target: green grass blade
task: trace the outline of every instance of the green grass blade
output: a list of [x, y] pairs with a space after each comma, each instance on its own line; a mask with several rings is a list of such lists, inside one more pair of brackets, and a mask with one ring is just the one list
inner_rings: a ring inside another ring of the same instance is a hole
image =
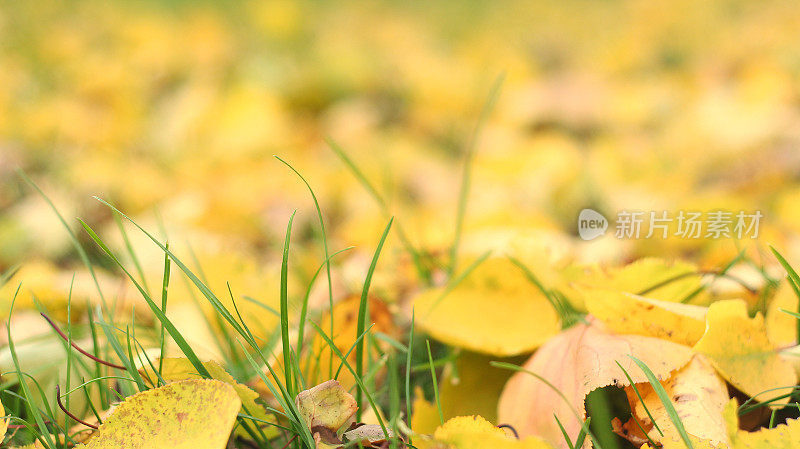
[[[355, 248], [351, 246], [338, 251], [326, 257], [326, 260], [318, 268], [315, 272], [310, 281], [303, 300], [298, 328], [298, 335], [296, 349], [297, 354], [301, 354], [304, 342], [305, 326], [307, 315], [309, 298], [314, 284], [323, 267], [329, 266], [331, 259], [341, 253]], [[333, 322], [333, 315], [331, 312], [331, 322]], [[332, 303], [329, 310], [333, 310]], [[332, 328], [330, 332], [334, 332]], [[329, 378], [331, 374], [329, 371]], [[333, 357], [331, 357], [332, 362]]]
[[644, 401], [635, 383], [627, 371], [619, 362], [615, 361], [624, 374], [630, 384], [633, 388], [636, 395], [644, 407], [646, 413], [656, 429], [662, 437], [664, 435], [663, 432], [658, 425], [655, 419], [649, 410]]
[[[385, 228], [375, 251], [366, 276], [361, 295], [357, 323], [356, 336], [363, 334], [366, 327], [366, 322], [368, 315], [368, 295], [373, 275], [381, 252], [392, 226], [394, 219], [391, 218]], [[363, 377], [364, 361], [364, 343], [361, 339], [356, 346], [356, 372], [359, 377]], [[358, 387], [356, 396], [357, 404], [361, 404], [363, 393], [362, 388]], [[357, 418], [360, 422], [361, 417], [360, 408], [357, 412]]]
[[[308, 182], [294, 167], [284, 160], [277, 156], [273, 156], [278, 160], [284, 164], [294, 172], [302, 181], [306, 186], [312, 198], [316, 210], [321, 232], [323, 246], [325, 258], [325, 263], [327, 278], [329, 305], [330, 310], [333, 310], [333, 295], [330, 260], [332, 256], [329, 253], [326, 230], [323, 215], [317, 198], [313, 190]], [[331, 313], [330, 326], [331, 335], [333, 335], [334, 329], [334, 317]], [[332, 363], [333, 357], [331, 357], [329, 367], [329, 377], [332, 370]], [[305, 323], [301, 320], [300, 327], [304, 327]], [[298, 355], [302, 349], [298, 346]], [[299, 334], [302, 335], [302, 329]]]
[[207, 378], [211, 377], [206, 369], [185, 339], [165, 314], [155, 303], [150, 296], [123, 265], [92, 228], [88, 226], [85, 222], [81, 221], [84, 228], [89, 235], [133, 283], [147, 303], [150, 309], [170, 335], [181, 350], [200, 374]]
[[553, 414], [553, 418], [554, 418], [561, 432], [563, 437], [569, 448], [570, 449], [575, 449], [576, 446], [572, 443], [571, 439], [568, 434], [566, 430], [556, 414]]
[[[406, 420], [408, 428], [411, 428], [411, 418], [410, 416], [412, 408], [411, 406], [412, 402], [411, 397], [411, 372], [412, 352], [414, 337], [415, 316], [415, 312], [412, 308], [412, 314], [409, 331], [409, 338], [407, 346], [408, 350], [406, 354], [405, 388], [406, 402]], [[412, 441], [410, 433], [408, 436], [408, 443], [411, 447]]]
[[[162, 295], [161, 308], [162, 312], [166, 314], [168, 297], [168, 292], [170, 277], [170, 260], [167, 254], [165, 252], [164, 259], [164, 263], [162, 287]], [[158, 371], [160, 377], [163, 367], [163, 361], [165, 357], [165, 329], [162, 323], [160, 331], [159, 346], [160, 351], [159, 354], [159, 362]], [[169, 243], [167, 242], [165, 246], [169, 249]]]
[[431, 351], [430, 346], [429, 340], [426, 340], [426, 344], [430, 370], [433, 386], [434, 397], [437, 408], [438, 415], [439, 417], [440, 425], [444, 425], [444, 418], [439, 395], [438, 388], [438, 383], [436, 374], [436, 370], [433, 363], [433, 359]]
[[14, 367], [19, 380], [19, 384], [23, 392], [24, 401], [29, 412], [34, 418], [40, 437], [40, 441], [49, 448], [55, 449], [56, 447], [39, 409], [35, 404], [29, 387], [25, 379], [19, 363], [11, 331], [11, 318], [15, 301], [21, 287], [21, 283], [17, 288], [11, 302], [7, 324], [7, 330], [8, 346]]
[[693, 445], [687, 432], [680, 418], [663, 386], [649, 367], [636, 357], [628, 355], [639, 367], [643, 372], [664, 406], [671, 421], [676, 428], [684, 443], [689, 449], [693, 449]]
[[[799, 300], [798, 303], [798, 313], [800, 313], [800, 276], [792, 267], [788, 262], [774, 247], [770, 246], [770, 249], [779, 262], [787, 272], [789, 282]], [[800, 340], [800, 320], [798, 320], [796, 334], [799, 342]]]
[[291, 216], [288, 223], [284, 242], [281, 267], [280, 284], [280, 322], [282, 334], [282, 341], [284, 365], [285, 384], [291, 396], [297, 394], [294, 390], [292, 376], [292, 369], [289, 336], [289, 330], [288, 315], [289, 311], [288, 304], [288, 260], [290, 240], [292, 224], [296, 213], [296, 210]]

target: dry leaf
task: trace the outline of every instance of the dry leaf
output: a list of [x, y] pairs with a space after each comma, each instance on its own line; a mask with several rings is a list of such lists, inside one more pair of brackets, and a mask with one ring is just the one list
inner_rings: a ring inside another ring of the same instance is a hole
[[221, 449], [225, 447], [241, 406], [241, 402], [234, 388], [229, 384], [214, 380], [201, 379], [180, 381], [138, 393], [127, 398], [101, 426], [91, 440], [85, 445], [85, 449], [143, 449], [160, 448], [181, 449]]
[[[729, 444], [723, 413], [728, 397], [726, 384], [717, 374], [713, 367], [700, 355], [695, 355], [690, 362], [662, 383], [688, 434], [709, 441], [714, 444]], [[657, 430], [649, 431], [650, 438], [657, 442], [664, 440], [680, 440], [680, 435], [670, 419], [666, 408], [649, 383], [636, 385], [644, 402], [639, 401], [632, 387], [626, 387], [627, 394], [636, 417], [646, 430], [652, 428], [652, 423], [645, 409], [645, 405], [658, 426], [664, 433], [663, 439]]]
[[597, 289], [586, 291], [586, 305], [589, 313], [604, 323], [609, 330], [618, 333], [641, 335], [659, 338], [690, 346], [695, 344], [703, 335], [705, 328], [705, 317], [707, 308], [693, 305], [657, 300], [618, 291]]
[[427, 333], [444, 343], [478, 352], [498, 356], [509, 356], [529, 352], [542, 344], [559, 331], [559, 322], [556, 312], [542, 293], [524, 274], [521, 269], [504, 257], [491, 257], [484, 261], [462, 281], [449, 291], [444, 287], [428, 290], [415, 297], [416, 323]]
[[538, 350], [524, 366], [526, 370], [536, 373], [546, 379], [562, 392], [568, 400], [569, 405], [555, 392], [542, 382], [529, 374], [521, 372], [514, 375], [506, 385], [500, 399], [498, 411], [499, 421], [513, 425], [521, 436], [538, 435], [558, 447], [568, 447], [552, 415], [556, 414], [574, 442], [582, 425], [575, 416], [576, 411], [581, 420], [585, 419], [585, 398], [592, 390], [609, 385], [622, 386], [630, 385], [616, 362], [620, 363], [630, 375], [635, 383], [646, 382], [646, 377], [630, 358], [631, 355], [643, 361], [662, 380], [668, 378], [672, 372], [686, 365], [691, 357], [690, 347], [655, 338], [632, 335], [613, 335], [600, 328], [598, 324], [579, 324], [555, 337]]
[[[344, 443], [355, 443], [357, 447], [362, 447], [365, 449], [382, 449], [388, 441], [387, 436], [383, 429], [380, 425], [372, 424], [354, 424], [342, 435]], [[392, 430], [387, 428], [388, 435], [389, 439], [394, 437]]]
[[358, 408], [355, 399], [335, 380], [329, 380], [308, 390], [304, 390], [297, 395], [295, 402], [303, 419], [309, 428], [319, 448], [322, 444], [329, 445], [341, 445], [341, 441], [337, 435], [337, 430], [350, 420]]
[[433, 435], [436, 449], [484, 449], [488, 448], [497, 449], [552, 449], [551, 445], [539, 438], [530, 436], [518, 440], [493, 425], [480, 416], [465, 416], [450, 419], [437, 429]]
[[[792, 363], [782, 357], [768, 338], [762, 315], [758, 314], [753, 318], [748, 317], [745, 303], [740, 300], [726, 300], [713, 303], [708, 310], [706, 332], [694, 348], [696, 352], [706, 355], [722, 377], [743, 392], [751, 397], [770, 389], [795, 385], [797, 378]], [[786, 404], [789, 398], [774, 402], [778, 404]]]

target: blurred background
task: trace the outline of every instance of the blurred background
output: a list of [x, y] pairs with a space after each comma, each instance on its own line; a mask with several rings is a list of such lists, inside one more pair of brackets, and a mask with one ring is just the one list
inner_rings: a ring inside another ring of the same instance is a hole
[[[465, 172], [469, 179], [460, 254], [465, 258], [489, 249], [548, 255], [550, 261], [619, 264], [647, 256], [690, 259], [700, 267], [720, 267], [743, 250], [758, 261], [771, 243], [790, 260], [800, 259], [800, 151], [800, 47], [797, 40], [800, 9], [790, 1], [676, 1], [667, 6], [647, 1], [429, 2], [358, 1], [72, 2], [39, 0], [5, 3], [0, 10], [0, 271], [16, 276], [2, 289], [4, 314], [20, 280], [25, 282], [17, 307], [31, 307], [34, 296], [52, 310], [64, 309], [74, 274], [73, 299], [97, 301], [94, 285], [56, 213], [16, 169], [22, 170], [52, 201], [96, 265], [99, 283], [124, 303], [135, 296], [74, 218], [79, 216], [154, 287], [161, 281], [164, 252], [92, 196], [109, 201], [198, 267], [218, 292], [229, 280], [235, 293], [276, 305], [280, 251], [289, 217], [294, 210], [291, 294], [298, 297], [325, 256], [317, 214], [304, 181], [272, 155], [280, 156], [306, 178], [323, 208], [329, 252], [356, 246], [335, 260], [336, 296], [359, 291], [369, 259], [390, 215], [433, 273], [445, 263], [455, 235], [460, 192]], [[619, 210], [668, 211], [762, 211], [759, 239], [616, 239], [613, 233], [585, 243], [576, 236], [578, 211], [589, 206], [612, 219]], [[388, 241], [375, 282], [376, 291], [397, 304], [421, 283], [396, 232]], [[376, 196], [330, 145], [333, 141], [360, 170]], [[328, 294], [324, 288], [311, 304], [324, 305]], [[180, 304], [181, 282], [174, 282], [175, 303]], [[500, 85], [495, 104], [486, 107], [496, 85]]]

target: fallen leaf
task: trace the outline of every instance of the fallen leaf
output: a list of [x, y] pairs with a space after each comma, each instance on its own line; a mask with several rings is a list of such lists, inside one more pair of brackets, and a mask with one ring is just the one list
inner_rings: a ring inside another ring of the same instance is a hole
[[[354, 444], [365, 449], [381, 449], [389, 440], [381, 425], [371, 424], [353, 424], [348, 431], [344, 432], [342, 436], [344, 442]], [[387, 429], [389, 439], [393, 438], [394, 434], [391, 429]]]
[[[708, 311], [706, 332], [694, 347], [696, 352], [707, 356], [720, 375], [737, 388], [749, 396], [753, 397], [767, 390], [795, 385], [797, 378], [793, 365], [790, 361], [782, 357], [768, 337], [763, 318], [759, 313], [753, 318], [748, 317], [745, 303], [740, 300], [724, 300], [712, 303]], [[788, 398], [774, 402], [778, 404], [788, 403]]]
[[[480, 354], [463, 351], [454, 362], [454, 368], [448, 365], [444, 370], [439, 383], [439, 397], [444, 419], [448, 419], [458, 416], [479, 415], [492, 422], [497, 420], [497, 400], [505, 384], [512, 375], [511, 371], [495, 369], [490, 366], [489, 362], [497, 359]], [[434, 432], [440, 424], [437, 404], [426, 401], [422, 392], [418, 390], [415, 396], [411, 418], [411, 426], [416, 432], [425, 434]]]
[[[234, 388], [242, 403], [243, 412], [257, 419], [272, 422], [276, 422], [275, 416], [266, 412], [265, 408], [255, 400], [260, 396], [257, 392], [245, 385], [238, 382], [215, 360], [201, 362], [212, 378], [229, 384]], [[184, 380], [201, 378], [193, 364], [186, 358], [164, 358], [160, 376], [166, 383], [170, 383]], [[147, 365], [139, 370], [145, 382], [152, 386], [160, 379], [151, 366]], [[278, 427], [266, 424], [260, 425], [268, 439], [278, 435]], [[153, 365], [158, 367], [159, 361], [155, 360]], [[242, 427], [236, 431], [246, 432]]]
[[[728, 401], [727, 386], [707, 360], [702, 355], [695, 355], [690, 362], [662, 383], [688, 434], [710, 442], [716, 445], [728, 445], [729, 443], [723, 412]], [[626, 387], [626, 393], [631, 403], [631, 409], [645, 429], [652, 429], [649, 433], [651, 439], [657, 442], [664, 440], [680, 440], [680, 435], [671, 420], [664, 405], [650, 384], [645, 382], [636, 386], [644, 401], [640, 401], [631, 387]], [[653, 415], [655, 422], [664, 434], [663, 439], [654, 427], [644, 407]]]
[[295, 401], [301, 416], [307, 425], [318, 444], [322, 443], [335, 446], [342, 443], [336, 432], [353, 417], [358, 407], [355, 399], [335, 380], [329, 380], [310, 389], [300, 392], [296, 397]]
[[560, 326], [558, 316], [546, 297], [525, 275], [522, 270], [506, 258], [497, 256], [486, 259], [456, 286], [451, 289], [444, 287], [427, 290], [418, 295], [414, 301], [418, 326], [431, 336], [445, 343], [477, 352], [498, 356], [510, 356], [532, 351], [558, 332]]
[[794, 291], [786, 280], [779, 286], [771, 300], [768, 307], [765, 318], [768, 335], [771, 341], [778, 347], [782, 347], [794, 345], [798, 343], [797, 336], [798, 322], [798, 318], [783, 311], [798, 312], [798, 299]]
[[553, 416], [557, 415], [570, 437], [575, 441], [582, 424], [575, 415], [581, 420], [585, 419], [585, 398], [592, 390], [609, 385], [626, 386], [630, 384], [615, 362], [619, 362], [629, 374], [635, 383], [647, 382], [647, 378], [631, 359], [631, 355], [643, 361], [662, 380], [667, 379], [671, 373], [687, 364], [692, 355], [689, 347], [656, 338], [633, 335], [616, 335], [608, 333], [597, 322], [590, 325], [581, 323], [561, 333], [542, 346], [526, 363], [523, 368], [541, 376], [555, 386], [567, 398], [568, 403], [544, 383], [527, 373], [521, 372], [514, 374], [505, 387], [500, 398], [498, 409], [499, 421], [513, 425], [521, 436], [538, 435], [557, 447], [568, 447]]
[[641, 335], [659, 338], [690, 346], [695, 344], [703, 335], [705, 328], [705, 317], [707, 308], [693, 305], [657, 300], [619, 291], [594, 289], [586, 292], [586, 305], [589, 313], [604, 323], [609, 330], [618, 333]]
[[[699, 269], [691, 263], [680, 261], [670, 261], [658, 258], [643, 258], [622, 267], [573, 266], [564, 271], [572, 281], [563, 291], [579, 309], [586, 309], [589, 299], [586, 295], [597, 289], [602, 289], [644, 295], [652, 299], [677, 303], [703, 286], [702, 276], [691, 275]], [[705, 296], [702, 291], [691, 300], [694, 305], [705, 302]]]
[[184, 449], [221, 449], [225, 447], [241, 406], [241, 402], [234, 388], [229, 384], [215, 380], [201, 379], [176, 382], [132, 395], [119, 405], [87, 444], [77, 446], [89, 449], [144, 449], [157, 448]]
[[727, 424], [728, 433], [732, 444], [732, 449], [796, 449], [800, 440], [800, 419], [788, 419], [785, 424], [780, 424], [772, 428], [763, 428], [754, 432], [749, 432], [738, 428], [737, 402], [734, 398], [727, 403], [724, 412], [725, 420]]
[[436, 442], [434, 447], [438, 449], [483, 449], [487, 448], [498, 449], [552, 449], [552, 446], [540, 438], [529, 436], [518, 440], [501, 429], [497, 428], [480, 416], [465, 416], [450, 419], [436, 430], [433, 437]]
[[[0, 442], [2, 442], [6, 433], [8, 429], [9, 421], [8, 419], [4, 419], [0, 420]], [[0, 402], [0, 416], [5, 416], [5, 410], [3, 406], [2, 402]]]

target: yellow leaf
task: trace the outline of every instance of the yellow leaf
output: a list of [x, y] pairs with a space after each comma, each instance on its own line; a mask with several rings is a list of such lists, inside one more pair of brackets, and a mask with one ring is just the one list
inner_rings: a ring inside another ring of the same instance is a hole
[[[792, 363], [782, 357], [768, 338], [762, 315], [758, 314], [753, 318], [748, 317], [745, 304], [742, 300], [726, 300], [713, 303], [708, 310], [706, 332], [693, 349], [698, 353], [706, 355], [717, 370], [727, 381], [751, 397], [770, 389], [790, 386], [794, 385], [797, 379]], [[776, 404], [786, 404], [788, 398], [776, 402]]]
[[763, 428], [754, 432], [749, 432], [738, 428], [738, 424], [737, 403], [735, 399], [731, 399], [726, 406], [724, 413], [725, 418], [728, 428], [728, 432], [732, 445], [732, 449], [796, 449], [800, 440], [800, 419], [788, 419], [786, 423], [778, 425], [773, 428]]
[[321, 432], [323, 439], [331, 434], [335, 437], [337, 430], [350, 420], [358, 408], [355, 399], [335, 380], [329, 380], [310, 389], [300, 392], [294, 400], [302, 417], [313, 434]]
[[786, 310], [793, 312], [798, 312], [798, 299], [794, 291], [788, 283], [785, 281], [781, 283], [770, 302], [765, 318], [768, 335], [770, 339], [776, 346], [780, 347], [789, 346], [797, 344], [797, 334], [798, 318], [783, 311]]
[[641, 335], [659, 338], [690, 346], [695, 344], [703, 335], [705, 328], [705, 317], [707, 309], [700, 306], [657, 300], [622, 292], [609, 290], [591, 290], [586, 293], [586, 305], [589, 312], [605, 324], [609, 330], [618, 333]]
[[[3, 440], [6, 433], [8, 429], [9, 421], [8, 419], [4, 419], [0, 420], [0, 443]], [[5, 410], [3, 406], [2, 402], [0, 402], [0, 416], [5, 416]]]
[[619, 362], [630, 375], [635, 383], [647, 382], [646, 377], [629, 356], [634, 356], [646, 363], [660, 380], [667, 379], [672, 372], [687, 364], [692, 355], [689, 347], [654, 338], [634, 335], [616, 335], [608, 333], [597, 324], [579, 324], [556, 336], [539, 349], [525, 364], [524, 368], [543, 377], [564, 394], [568, 403], [544, 383], [528, 373], [521, 372], [514, 374], [506, 385], [500, 398], [498, 409], [499, 421], [513, 425], [521, 436], [538, 435], [558, 447], [566, 447], [563, 436], [553, 416], [557, 416], [574, 442], [582, 424], [574, 414], [585, 420], [585, 398], [593, 390], [610, 385], [621, 387], [629, 385], [625, 376], [615, 362]]
[[[723, 414], [728, 399], [727, 386], [714, 369], [701, 355], [695, 355], [690, 362], [662, 383], [688, 434], [715, 444], [729, 444], [728, 436]], [[680, 440], [680, 435], [671, 420], [664, 405], [649, 383], [636, 385], [644, 402], [639, 401], [632, 387], [626, 387], [626, 392], [631, 403], [631, 407], [639, 421], [649, 426], [653, 426], [645, 409], [649, 410], [659, 428], [665, 433], [662, 439], [656, 429], [649, 432], [650, 438], [656, 441]]]
[[[490, 366], [489, 362], [497, 359], [487, 356], [465, 351], [460, 354], [455, 362], [455, 368], [446, 367], [440, 381], [439, 394], [444, 420], [457, 416], [480, 415], [491, 421], [495, 421], [497, 417], [497, 400], [506, 382], [512, 374], [509, 370], [496, 369]], [[436, 404], [428, 403], [419, 391], [415, 398], [411, 422], [411, 426], [414, 431], [420, 433], [432, 433], [440, 423]]]
[[[690, 263], [679, 261], [669, 261], [657, 258], [643, 258], [622, 267], [572, 267], [567, 272], [572, 280], [572, 284], [565, 289], [565, 294], [577, 308], [582, 309], [590, 299], [585, 294], [591, 294], [593, 289], [603, 289], [638, 294], [643, 294], [649, 298], [663, 301], [678, 302], [687, 297], [702, 286], [702, 278], [691, 274], [697, 271], [697, 267]], [[692, 300], [693, 304], [701, 303], [704, 299], [704, 293], [695, 296]]]
[[489, 257], [449, 292], [445, 287], [428, 290], [415, 297], [414, 304], [418, 325], [428, 334], [445, 343], [477, 352], [499, 356], [509, 356], [529, 352], [542, 344], [559, 330], [559, 322], [556, 312], [539, 289], [529, 281], [521, 270], [504, 257]]
[[518, 440], [501, 429], [497, 428], [480, 416], [464, 416], [450, 419], [435, 431], [433, 436], [438, 444], [435, 448], [444, 447], [454, 449], [552, 449], [551, 445], [536, 437], [531, 436]]
[[215, 380], [202, 379], [176, 382], [157, 388], [141, 392], [127, 398], [100, 427], [92, 439], [85, 445], [85, 449], [144, 449], [159, 448], [182, 449], [221, 449], [225, 447], [241, 405], [240, 399], [231, 385]]
[[[263, 406], [255, 401], [259, 396], [257, 392], [238, 382], [216, 361], [210, 360], [202, 363], [212, 378], [230, 384], [234, 388], [242, 403], [244, 413], [263, 421], [276, 422], [274, 415], [267, 413]], [[202, 378], [188, 358], [164, 358], [160, 376], [167, 383], [191, 379]], [[144, 380], [151, 386], [158, 382], [158, 374], [148, 365], [139, 370]], [[278, 427], [262, 423], [260, 426], [269, 439], [278, 435]], [[155, 360], [153, 364], [158, 367], [159, 360]], [[237, 429], [237, 432], [247, 432], [242, 429]]]

